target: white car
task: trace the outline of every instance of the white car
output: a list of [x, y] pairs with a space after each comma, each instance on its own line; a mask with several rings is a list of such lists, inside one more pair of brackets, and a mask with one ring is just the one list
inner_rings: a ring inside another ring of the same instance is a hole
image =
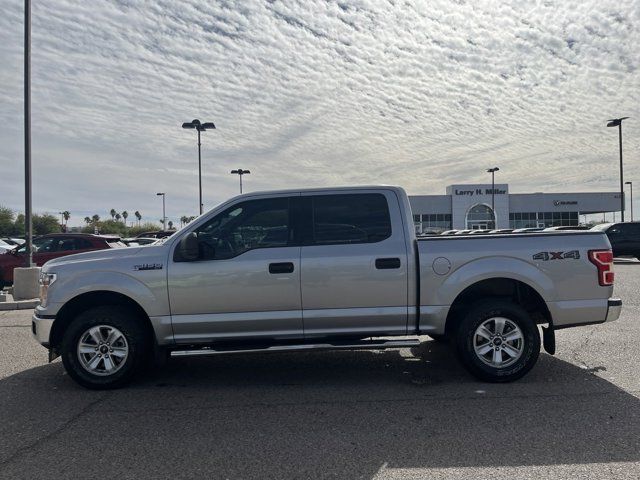
[[7, 251], [11, 250], [17, 246], [13, 245], [12, 245], [0, 239], [0, 254], [6, 253]]

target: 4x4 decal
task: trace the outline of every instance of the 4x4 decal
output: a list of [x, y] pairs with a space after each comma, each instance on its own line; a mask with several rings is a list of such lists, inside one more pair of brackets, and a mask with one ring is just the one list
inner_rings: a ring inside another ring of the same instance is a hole
[[540, 252], [533, 255], [533, 260], [540, 260], [545, 261], [552, 260], [575, 259], [580, 259], [580, 254], [578, 250], [573, 250], [566, 252]]

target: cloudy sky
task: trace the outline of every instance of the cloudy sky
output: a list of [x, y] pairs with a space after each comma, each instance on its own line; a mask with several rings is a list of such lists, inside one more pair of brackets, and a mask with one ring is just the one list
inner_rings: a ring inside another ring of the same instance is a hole
[[[382, 183], [403, 185], [410, 193], [442, 194], [447, 184], [488, 181], [487, 167], [500, 166], [497, 181], [509, 183], [512, 192], [549, 191], [612, 191], [617, 189], [617, 132], [604, 126], [612, 116], [631, 116], [624, 129], [626, 180], [636, 180], [640, 198], [640, 1], [440, 1], [359, 0], [349, 1], [107, 1], [33, 0], [32, 96], [34, 209], [40, 211], [70, 210], [73, 224], [94, 213], [105, 216], [110, 209], [140, 211], [146, 219], [158, 220], [162, 214], [157, 191], [166, 191], [168, 216], [173, 218], [198, 212], [196, 132], [181, 129], [181, 123], [195, 118], [215, 122], [218, 129], [203, 135], [203, 183], [205, 207], [210, 207], [238, 192], [238, 179], [228, 171], [240, 167], [253, 172], [244, 179], [247, 190], [344, 184]], [[22, 96], [23, 0], [4, 0], [0, 20], [0, 205], [23, 209], [23, 111]]]

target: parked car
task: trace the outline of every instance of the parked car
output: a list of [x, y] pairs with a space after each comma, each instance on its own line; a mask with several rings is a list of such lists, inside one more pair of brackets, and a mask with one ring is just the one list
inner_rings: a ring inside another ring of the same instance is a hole
[[495, 234], [504, 234], [513, 232], [514, 229], [493, 229], [495, 230], [491, 230], [490, 233]]
[[569, 231], [584, 230], [588, 230], [591, 228], [590, 227], [582, 225], [576, 225], [574, 226], [560, 226], [548, 227], [543, 230], [546, 231]]
[[457, 233], [459, 231], [455, 229], [451, 230], [447, 230], [441, 233], [440, 235], [447, 236], [453, 235]]
[[544, 349], [552, 355], [555, 350], [554, 330], [616, 320], [621, 312], [621, 300], [613, 298], [613, 259], [608, 238], [601, 232], [552, 232], [542, 235], [435, 236], [417, 239], [408, 197], [400, 187], [358, 187], [248, 193], [231, 199], [190, 223], [164, 242], [144, 247], [86, 253], [47, 261], [42, 270], [41, 304], [35, 309], [32, 328], [35, 338], [48, 349], [50, 360], [60, 355], [70, 377], [87, 388], [115, 388], [129, 381], [150, 356], [195, 356], [233, 353], [335, 349], [371, 349], [404, 348], [419, 345], [421, 335], [450, 339], [465, 367], [483, 381], [504, 382], [523, 377], [537, 362], [541, 340], [538, 325], [543, 324]]
[[156, 238], [153, 238], [135, 237], [133, 238], [126, 238], [122, 240], [127, 246], [132, 247], [147, 245], [152, 244], [158, 241], [160, 239]]
[[544, 231], [544, 227], [525, 227], [527, 228], [522, 228], [515, 229], [511, 232], [513, 233], [535, 233]]
[[608, 223], [595, 226], [590, 230], [604, 232], [607, 236], [611, 244], [614, 256], [634, 256], [640, 260], [640, 222], [626, 222], [622, 223]]
[[16, 238], [5, 237], [1, 239], [0, 240], [1, 240], [10, 245], [17, 246], [21, 245], [25, 243], [25, 240], [20, 238]]
[[162, 231], [152, 231], [140, 233], [136, 238], [155, 238], [157, 239], [164, 238], [168, 237], [172, 235], [177, 231], [175, 230], [164, 230]]
[[[34, 238], [33, 243], [33, 261], [35, 265], [40, 266], [52, 259], [77, 253], [124, 246], [118, 237], [110, 237], [85, 234], [50, 234]], [[13, 248], [6, 254], [0, 256], [0, 289], [13, 283], [13, 268], [26, 265], [26, 245]]]
[[0, 240], [0, 254], [2, 253], [6, 253], [6, 252], [11, 250], [15, 248], [16, 246], [17, 245], [13, 245], [1, 239]]

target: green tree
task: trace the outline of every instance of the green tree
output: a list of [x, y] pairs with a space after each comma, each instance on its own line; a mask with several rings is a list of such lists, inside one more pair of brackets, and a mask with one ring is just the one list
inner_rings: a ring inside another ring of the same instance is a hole
[[84, 221], [88, 226], [92, 221], [90, 217], [86, 216], [84, 217]]
[[92, 221], [95, 225], [96, 224], [100, 221], [100, 216], [96, 214], [95, 213], [92, 217]]
[[120, 213], [116, 213], [115, 216], [115, 220], [119, 222], [121, 218], [121, 214]]
[[64, 219], [65, 225], [66, 226], [69, 219], [71, 215], [70, 216], [70, 212], [65, 210], [65, 211], [62, 212], [62, 215]]
[[48, 214], [34, 214], [32, 217], [33, 233], [36, 235], [41, 235], [60, 232], [60, 226], [56, 217], [52, 215]]
[[125, 227], [127, 223], [127, 219], [129, 215], [127, 211], [126, 210], [122, 212], [122, 218], [123, 216]]
[[137, 223], [139, 227], [140, 223], [142, 216], [139, 211], [136, 210], [134, 214], [137, 220]]
[[111, 209], [110, 212], [110, 216], [111, 214], [112, 219], [115, 219], [116, 213], [117, 213], [115, 209]]
[[14, 213], [10, 208], [0, 206], [0, 235], [4, 236], [13, 235], [15, 230], [14, 217]]
[[168, 223], [168, 229], [171, 230], [173, 229], [173, 221], [169, 220]]

